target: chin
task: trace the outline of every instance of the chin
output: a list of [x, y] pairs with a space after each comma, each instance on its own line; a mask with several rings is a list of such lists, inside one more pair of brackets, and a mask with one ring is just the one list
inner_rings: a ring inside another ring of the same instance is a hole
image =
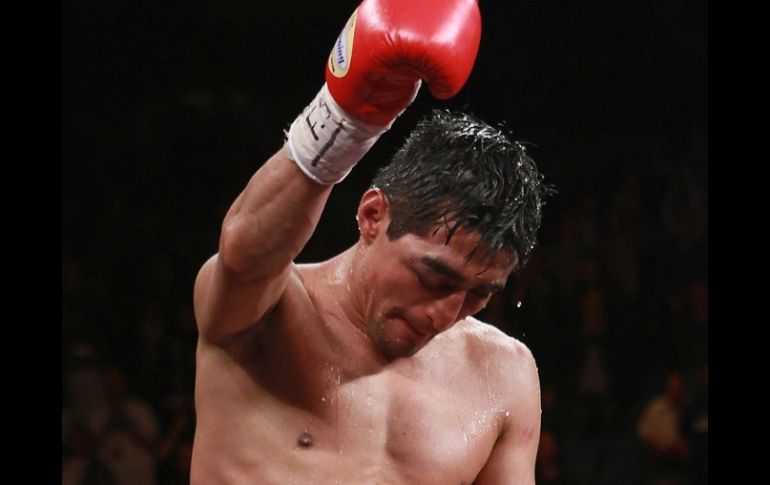
[[410, 357], [416, 354], [423, 346], [410, 346], [406, 347], [398, 344], [392, 345], [383, 345], [381, 344], [377, 346], [385, 357], [391, 360]]
[[410, 357], [414, 355], [422, 349], [431, 339], [424, 340], [426, 339], [413, 340], [390, 336], [382, 339], [379, 339], [375, 341], [380, 351], [387, 357], [391, 359]]
[[393, 329], [388, 329], [383, 320], [377, 325], [372, 328], [370, 334], [374, 343], [382, 354], [387, 358], [393, 360], [405, 357], [410, 357], [417, 353], [427, 343], [420, 340], [416, 341], [410, 338], [397, 335], [393, 335]]

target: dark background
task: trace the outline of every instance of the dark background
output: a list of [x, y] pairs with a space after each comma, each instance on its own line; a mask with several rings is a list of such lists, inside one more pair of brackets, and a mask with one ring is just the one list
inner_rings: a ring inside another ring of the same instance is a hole
[[[318, 229], [299, 261], [328, 258], [355, 242], [354, 207], [378, 165], [384, 163], [418, 119], [435, 107], [466, 109], [493, 123], [504, 122], [516, 137], [533, 145], [531, 153], [559, 194], [547, 203], [537, 256], [483, 317], [528, 344], [539, 362], [542, 385], [556, 396], [553, 412], [544, 403], [544, 428], [547, 432], [552, 413], [562, 475], [578, 483], [599, 475], [608, 484], [623, 473], [645, 481], [645, 450], [635, 436], [635, 423], [646, 402], [662, 391], [672, 370], [684, 374], [690, 401], [696, 396], [707, 355], [707, 210], [707, 4], [689, 0], [558, 2], [551, 1], [481, 2], [483, 37], [475, 68], [463, 91], [450, 101], [436, 101], [424, 88], [417, 100], [333, 194]], [[71, 1], [63, 3], [63, 213], [63, 381], [86, 357], [124, 373], [132, 391], [155, 408], [162, 432], [167, 429], [175, 411], [162, 408], [171, 381], [180, 394], [193, 390], [195, 331], [191, 305], [192, 285], [199, 266], [216, 250], [220, 223], [227, 209], [253, 173], [282, 143], [283, 131], [322, 86], [324, 64], [335, 38], [358, 2], [285, 2], [119, 2]], [[585, 319], [595, 293], [601, 293], [603, 365], [611, 383], [599, 399], [612, 409], [584, 430], [574, 424], [587, 422], [578, 411], [588, 402], [575, 374], [586, 361]], [[629, 452], [617, 470], [607, 464], [618, 447]]]

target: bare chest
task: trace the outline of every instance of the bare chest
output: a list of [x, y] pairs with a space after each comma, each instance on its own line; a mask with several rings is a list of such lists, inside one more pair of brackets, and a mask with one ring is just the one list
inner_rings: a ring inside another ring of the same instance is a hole
[[[292, 346], [283, 346], [282, 358], [271, 357], [270, 351], [244, 362], [225, 354], [199, 360], [198, 391], [199, 424], [195, 447], [204, 446], [209, 437], [221, 446], [210, 446], [209, 454], [228, 454], [221, 463], [231, 462], [247, 476], [274, 477], [276, 482], [286, 481], [289, 474], [298, 479], [302, 476], [315, 480], [344, 483], [470, 483], [484, 464], [495, 442], [505, 412], [465, 374], [445, 372], [435, 368], [406, 371], [397, 366], [369, 375], [349, 379], [329, 355], [313, 355], [312, 349], [302, 348], [296, 356]], [[204, 382], [207, 374], [212, 376], [209, 390]], [[206, 372], [206, 364], [218, 367]]]
[[[303, 412], [296, 416], [302, 426], [294, 431], [299, 434], [298, 446], [309, 451], [316, 447], [359, 458], [373, 465], [399, 469], [408, 475], [412, 472], [419, 472], [421, 476], [436, 475], [434, 477], [461, 476], [484, 462], [497, 436], [499, 415], [494, 409], [475, 407], [479, 400], [468, 400], [458, 388], [447, 388], [433, 383], [414, 381], [396, 373], [383, 373], [342, 383], [337, 387], [332, 386], [309, 413]], [[309, 436], [313, 445], [302, 441]]]

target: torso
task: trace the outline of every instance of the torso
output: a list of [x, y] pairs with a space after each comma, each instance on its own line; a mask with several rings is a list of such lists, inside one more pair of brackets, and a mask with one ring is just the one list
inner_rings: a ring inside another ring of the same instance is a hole
[[492, 327], [468, 318], [437, 337], [411, 358], [400, 359], [371, 370], [356, 368], [351, 342], [360, 337], [333, 317], [302, 278], [313, 270], [299, 269], [291, 280], [281, 301], [265, 324], [232, 337], [224, 344], [215, 345], [200, 339], [197, 351], [196, 390], [197, 424], [191, 478], [193, 484], [233, 483], [470, 484], [484, 465], [500, 433], [515, 396], [515, 385], [506, 371], [519, 353], [517, 342]]

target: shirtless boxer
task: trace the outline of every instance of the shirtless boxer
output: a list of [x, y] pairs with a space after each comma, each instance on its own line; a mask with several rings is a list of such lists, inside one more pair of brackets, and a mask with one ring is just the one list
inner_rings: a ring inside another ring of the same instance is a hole
[[540, 223], [542, 199], [549, 191], [525, 150], [498, 130], [469, 115], [439, 111], [422, 121], [359, 201], [357, 216], [360, 237], [354, 246], [328, 261], [300, 266], [292, 262], [312, 235], [330, 192], [414, 98], [424, 79], [433, 95], [444, 100], [459, 92], [469, 75], [480, 43], [480, 14], [475, 0], [365, 0], [345, 25], [326, 66], [326, 84], [290, 127], [285, 145], [258, 170], [232, 205], [223, 222], [218, 252], [203, 265], [196, 280], [194, 298], [199, 333], [195, 397], [197, 417], [191, 475], [192, 484], [532, 484], [540, 426], [539, 382], [535, 362], [527, 346], [473, 317], [529, 257]]

